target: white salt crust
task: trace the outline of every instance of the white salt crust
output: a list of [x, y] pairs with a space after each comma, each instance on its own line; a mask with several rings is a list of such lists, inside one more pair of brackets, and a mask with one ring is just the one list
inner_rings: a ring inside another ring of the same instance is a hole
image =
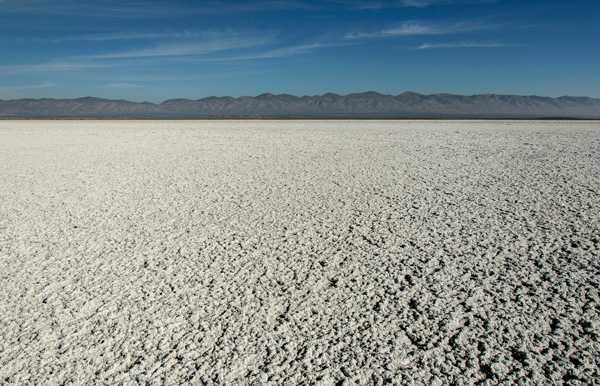
[[0, 384], [247, 385], [378, 385], [387, 384], [442, 385], [548, 384], [598, 384], [600, 356], [600, 122], [445, 121], [0, 121]]

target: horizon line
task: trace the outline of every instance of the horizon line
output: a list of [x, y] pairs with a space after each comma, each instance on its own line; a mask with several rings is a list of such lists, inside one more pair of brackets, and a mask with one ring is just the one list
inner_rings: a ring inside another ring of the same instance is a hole
[[377, 94], [388, 97], [397, 97], [406, 94], [411, 94], [428, 97], [445, 95], [450, 96], [475, 97], [476, 96], [507, 96], [530, 97], [537, 97], [553, 99], [568, 98], [586, 98], [600, 100], [600, 97], [593, 97], [581, 95], [580, 96], [572, 95], [562, 95], [557, 97], [535, 94], [510, 94], [494, 93], [460, 94], [444, 92], [438, 92], [429, 94], [425, 94], [412, 91], [405, 91], [399, 94], [386, 94], [371, 90], [360, 92], [353, 92], [346, 94], [339, 94], [332, 92], [328, 92], [321, 94], [316, 94], [310, 95], [306, 94], [301, 96], [287, 93], [282, 93], [276, 94], [269, 92], [265, 92], [254, 96], [248, 95], [242, 95], [238, 97], [227, 95], [212, 95], [195, 99], [187, 98], [178, 98], [178, 97], [166, 99], [161, 102], [155, 102], [143, 101], [139, 102], [131, 100], [100, 97], [89, 95], [81, 97], [65, 98], [57, 98], [53, 97], [37, 98], [26, 97], [24, 98], [4, 99], [0, 98], [0, 101], [4, 101], [33, 100], [37, 101], [50, 100], [72, 100], [93, 99], [113, 101], [120, 101], [132, 103], [160, 105], [167, 102], [176, 100], [197, 101], [213, 98], [230, 98], [234, 99], [251, 98], [257, 98], [265, 96], [271, 96], [276, 97], [285, 96], [289, 96], [297, 98], [308, 98], [321, 97], [329, 95], [333, 95], [339, 97], [345, 97], [363, 94]]

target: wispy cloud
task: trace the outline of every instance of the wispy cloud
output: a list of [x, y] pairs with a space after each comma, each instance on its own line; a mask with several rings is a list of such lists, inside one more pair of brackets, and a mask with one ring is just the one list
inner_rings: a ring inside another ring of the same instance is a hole
[[[307, 54], [319, 49], [337, 46], [348, 45], [348, 42], [336, 43], [312, 43], [267, 49], [276, 43], [274, 37], [268, 36], [257, 37], [217, 39], [198, 42], [163, 44], [151, 48], [91, 55], [83, 55], [58, 58], [46, 63], [0, 66], [0, 71], [7, 73], [64, 72], [107, 67], [139, 67], [149, 65], [153, 66], [168, 63], [175, 65], [183, 63], [202, 62], [218, 62], [251, 60], [277, 58]], [[249, 48], [252, 52], [247, 54]]]
[[71, 61], [63, 59], [59, 59], [48, 62], [36, 64], [5, 65], [0, 65], [0, 72], [16, 74], [43, 72], [51, 72], [72, 71], [103, 67], [108, 67], [108, 63], [90, 62], [83, 62]]
[[415, 21], [408, 21], [396, 27], [383, 30], [371, 33], [362, 33], [348, 34], [344, 37], [347, 39], [393, 37], [423, 35], [444, 35], [462, 33], [486, 30], [494, 28], [496, 26], [472, 22], [461, 22], [450, 24], [434, 24]]
[[415, 48], [420, 50], [431, 49], [456, 48], [487, 48], [510, 47], [519, 47], [522, 45], [515, 44], [511, 44], [496, 42], [459, 42], [457, 43], [442, 43], [428, 44], [424, 44]]
[[396, 0], [364, 1], [342, 0], [330, 0], [329, 3], [333, 3], [346, 9], [351, 11], [374, 10], [379, 10], [403, 8], [413, 7], [414, 8], [424, 8], [429, 6], [442, 5], [457, 5], [480, 4], [497, 2], [499, 0]]
[[426, 7], [432, 5], [457, 5], [487, 3], [492, 3], [498, 0], [401, 0], [400, 5], [404, 7], [417, 7], [421, 8]]
[[224, 51], [254, 47], [264, 45], [272, 42], [273, 38], [266, 36], [260, 37], [215, 39], [198, 42], [163, 44], [150, 48], [125, 51], [93, 55], [75, 56], [67, 58], [71, 60], [87, 60], [110, 59], [122, 59], [152, 57], [177, 56], [204, 55]]
[[46, 42], [59, 43], [71, 41], [108, 41], [119, 40], [152, 39], [196, 38], [202, 36], [206, 36], [211, 34], [215, 35], [217, 33], [211, 33], [195, 31], [184, 31], [182, 32], [166, 32], [162, 33], [150, 32], [132, 32], [128, 33], [124, 32], [117, 33], [91, 34], [64, 36], [57, 38], [36, 39], [37, 42]]
[[275, 10], [298, 9], [311, 9], [310, 5], [302, 1], [274, 1], [238, 2], [178, 2], [163, 0], [108, 0], [96, 1], [62, 0], [10, 0], [4, 2], [0, 11], [8, 13], [44, 15], [55, 15], [85, 17], [106, 17], [123, 19], [159, 18], [163, 19], [186, 15], [216, 15], [251, 12], [267, 12]]
[[229, 29], [222, 30], [208, 30], [204, 31], [192, 30], [176, 31], [154, 32], [147, 31], [141, 32], [121, 32], [93, 34], [67, 35], [56, 37], [30, 38], [0, 38], [0, 42], [7, 43], [58, 43], [83, 41], [96, 42], [115, 41], [138, 40], [150, 40], [168, 42], [180, 41], [201, 40], [230, 39], [237, 37], [246, 37], [251, 34], [245, 32], [241, 32]]
[[128, 83], [111, 83], [106, 85], [103, 87], [111, 88], [130, 89], [135, 88], [139, 88], [144, 86]]
[[9, 87], [0, 87], [0, 91], [4, 92], [11, 91], [27, 90], [32, 89], [37, 89], [44, 88], [55, 87], [55, 84], [45, 82], [45, 83], [34, 85], [11, 86]]
[[346, 44], [326, 43], [312, 43], [310, 44], [305, 44], [279, 48], [255, 54], [232, 57], [225, 57], [212, 59], [208, 59], [212, 61], [228, 61], [253, 60], [260, 59], [279, 58], [293, 56], [310, 53], [323, 48], [327, 48], [345, 45]]
[[400, 2], [401, 5], [407, 7], [425, 7], [435, 2], [435, 0], [404, 0]]

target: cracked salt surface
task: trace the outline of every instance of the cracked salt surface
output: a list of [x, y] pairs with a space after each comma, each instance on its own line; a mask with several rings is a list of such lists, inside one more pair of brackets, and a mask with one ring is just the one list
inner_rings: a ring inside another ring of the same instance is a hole
[[0, 384], [287, 384], [359, 385], [402, 384], [597, 384], [599, 379], [600, 335], [600, 124], [596, 122], [430, 121], [1, 121], [0, 128]]

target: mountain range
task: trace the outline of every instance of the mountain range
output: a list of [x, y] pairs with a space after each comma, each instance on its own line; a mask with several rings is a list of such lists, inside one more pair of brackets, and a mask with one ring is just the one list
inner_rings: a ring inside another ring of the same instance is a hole
[[467, 96], [442, 93], [429, 95], [407, 92], [397, 95], [386, 95], [374, 92], [340, 95], [329, 93], [322, 95], [300, 97], [286, 94], [275, 95], [267, 93], [252, 97], [209, 97], [197, 100], [183, 99], [173, 99], [157, 104], [146, 102], [141, 103], [88, 97], [76, 99], [30, 99], [0, 100], [0, 118], [166, 118], [181, 119], [258, 118], [471, 118], [548, 118], [556, 117], [575, 118], [600, 118], [600, 99], [566, 96], [555, 98], [548, 97], [487, 94]]

